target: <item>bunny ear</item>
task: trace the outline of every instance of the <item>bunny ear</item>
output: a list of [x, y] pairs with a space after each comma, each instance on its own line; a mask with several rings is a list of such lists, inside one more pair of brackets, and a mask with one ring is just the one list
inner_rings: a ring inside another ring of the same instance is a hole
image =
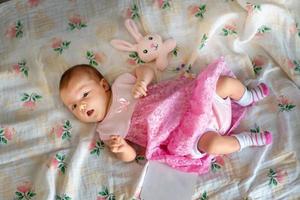
[[117, 49], [124, 51], [137, 51], [137, 50], [136, 46], [126, 41], [122, 40], [115, 39], [110, 41], [111, 45]]
[[140, 33], [137, 26], [136, 26], [135, 22], [131, 19], [127, 19], [125, 22], [125, 26], [127, 29], [131, 34], [137, 42], [141, 39], [144, 37], [140, 34]]

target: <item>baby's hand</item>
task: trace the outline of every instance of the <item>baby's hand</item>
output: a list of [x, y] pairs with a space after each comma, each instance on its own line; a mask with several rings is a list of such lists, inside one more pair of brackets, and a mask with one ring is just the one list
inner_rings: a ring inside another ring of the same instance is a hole
[[135, 98], [139, 98], [143, 96], [146, 96], [147, 95], [146, 91], [147, 93], [147, 84], [143, 81], [137, 81], [132, 90], [133, 97]]
[[111, 152], [116, 153], [124, 152], [122, 151], [125, 149], [126, 145], [128, 145], [127, 143], [121, 136], [117, 135], [112, 135], [108, 141], [108, 146]]

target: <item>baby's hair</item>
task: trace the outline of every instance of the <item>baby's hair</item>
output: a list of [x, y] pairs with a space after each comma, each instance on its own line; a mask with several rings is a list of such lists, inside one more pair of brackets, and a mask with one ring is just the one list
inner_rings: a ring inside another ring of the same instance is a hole
[[102, 78], [103, 80], [103, 75], [95, 68], [89, 65], [85, 64], [80, 64], [78, 65], [72, 66], [72, 67], [65, 71], [61, 77], [59, 84], [59, 89], [60, 91], [66, 87], [67, 87], [68, 84], [73, 75], [77, 72], [81, 70], [83, 73], [87, 73], [91, 76], [96, 78], [100, 81]]

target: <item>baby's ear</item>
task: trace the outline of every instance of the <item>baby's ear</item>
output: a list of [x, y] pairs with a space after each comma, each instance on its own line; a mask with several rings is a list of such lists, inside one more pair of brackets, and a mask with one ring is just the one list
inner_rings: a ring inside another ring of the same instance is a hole
[[110, 90], [110, 86], [108, 82], [103, 78], [100, 80], [100, 85], [103, 87], [106, 92]]

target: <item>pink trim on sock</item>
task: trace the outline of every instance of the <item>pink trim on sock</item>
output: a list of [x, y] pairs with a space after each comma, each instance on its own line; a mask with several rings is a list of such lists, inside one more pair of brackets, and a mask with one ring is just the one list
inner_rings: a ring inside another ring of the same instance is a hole
[[269, 90], [268, 86], [264, 83], [260, 83], [259, 86], [261, 87], [262, 91], [265, 96], [268, 96], [270, 91]]
[[265, 131], [264, 134], [266, 140], [266, 144], [271, 144], [272, 142], [272, 135], [269, 131]]

